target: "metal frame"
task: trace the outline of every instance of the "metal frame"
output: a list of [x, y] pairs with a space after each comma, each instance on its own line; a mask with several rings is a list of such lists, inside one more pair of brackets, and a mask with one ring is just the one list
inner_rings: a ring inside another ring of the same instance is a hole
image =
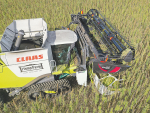
[[[121, 55], [122, 51], [126, 49], [127, 47], [122, 44], [119, 40], [118, 38], [120, 38], [122, 40], [127, 44], [132, 51], [133, 53], [133, 59], [131, 60], [134, 60], [135, 54], [135, 49], [119, 34], [106, 19], [102, 16], [100, 12], [95, 9], [90, 9], [87, 14], [82, 14], [78, 13], [77, 15], [73, 14], [71, 14], [71, 17], [72, 21], [68, 26], [69, 29], [70, 27], [70, 25], [73, 24], [78, 24], [78, 25], [75, 31], [79, 36], [80, 38], [79, 37], [80, 42], [78, 43], [82, 43], [81, 47], [84, 52], [86, 52], [86, 57], [83, 58], [87, 58], [89, 55], [89, 49], [90, 49], [99, 61], [100, 61], [106, 58], [106, 57], [107, 56], [102, 53], [98, 53], [98, 52], [92, 41], [91, 41], [89, 36], [87, 32], [84, 27], [85, 27], [81, 21], [80, 19], [86, 19], [88, 22], [88, 24], [93, 24], [93, 25], [97, 31], [98, 34], [101, 38], [101, 42], [106, 46], [110, 53], [109, 55], [109, 59], [121, 59]], [[111, 37], [113, 37], [112, 43], [109, 39], [108, 41], [108, 37], [106, 37], [110, 34]], [[112, 31], [108, 28], [106, 24], [107, 24], [114, 30]], [[104, 30], [106, 34], [107, 35], [103, 35], [102, 33], [102, 30]], [[98, 56], [101, 54], [103, 56], [102, 59]], [[99, 16], [100, 14], [101, 18]], [[101, 33], [102, 37], [100, 35]], [[102, 28], [104, 29], [101, 29]], [[118, 34], [118, 37], [117, 36]], [[88, 50], [85, 50], [86, 49]]]

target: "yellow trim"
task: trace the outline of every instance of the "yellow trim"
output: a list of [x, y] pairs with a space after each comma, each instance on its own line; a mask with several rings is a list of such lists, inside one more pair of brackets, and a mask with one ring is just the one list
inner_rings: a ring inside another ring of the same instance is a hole
[[63, 73], [70, 73], [68, 74], [77, 73], [74, 71], [72, 71], [78, 67], [76, 66], [72, 66], [70, 67], [65, 70], [63, 70]]
[[112, 61], [116, 61], [118, 59], [112, 59]]
[[54, 91], [43, 91], [46, 93], [57, 93]]
[[[88, 71], [89, 77], [91, 81], [91, 83], [94, 83], [93, 79], [93, 75], [94, 77], [95, 73], [93, 73], [93, 68], [92, 70], [93, 64], [93, 62], [90, 66], [89, 64]], [[92, 67], [91, 68], [91, 66], [92, 66]]]
[[74, 71], [72, 71], [78, 67], [74, 64], [73, 60], [70, 64], [72, 65], [68, 66], [66, 64], [58, 65], [57, 68], [57, 72], [53, 72], [52, 74], [54, 75], [58, 75], [64, 73], [72, 74], [73, 73], [77, 73]]
[[0, 53], [0, 55], [5, 55], [5, 53]]
[[72, 74], [73, 73], [77, 73], [74, 71], [72, 71], [78, 67], [76, 66], [72, 66], [66, 69], [60, 70], [59, 70], [56, 72], [51, 73], [54, 75], [58, 75], [64, 73]]
[[66, 64], [61, 64], [63, 65], [58, 65], [57, 68], [57, 72], [53, 72], [52, 74], [54, 75], [58, 75], [64, 73], [62, 71], [66, 68]]
[[4, 63], [0, 58], [0, 63], [2, 63], [1, 68], [2, 66], [2, 70], [1, 71], [3, 72], [0, 72], [0, 88], [11, 88], [18, 87], [22, 87], [28, 83], [36, 78], [37, 77], [17, 77]]
[[3, 66], [3, 71], [4, 72], [0, 73], [0, 88], [9, 88], [18, 87], [22, 87], [28, 83], [36, 78], [37, 77], [17, 77], [7, 66]]
[[104, 32], [106, 29], [101, 30]]

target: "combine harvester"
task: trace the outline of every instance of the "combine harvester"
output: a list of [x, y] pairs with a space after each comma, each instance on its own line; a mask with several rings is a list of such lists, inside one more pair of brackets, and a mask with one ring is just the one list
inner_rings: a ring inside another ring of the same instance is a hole
[[[101, 94], [111, 94], [112, 92], [105, 87], [102, 83], [98, 89], [98, 84], [100, 81], [98, 77], [99, 73], [107, 73], [110, 75], [104, 78], [112, 77], [116, 79], [108, 86], [110, 86], [119, 79], [109, 74], [118, 72], [123, 71], [131, 67], [122, 63], [124, 62], [129, 62], [133, 60], [135, 52], [133, 47], [131, 47], [121, 35], [108, 23], [104, 17], [100, 18], [101, 14], [95, 9], [91, 9], [86, 15], [79, 13], [76, 15], [72, 14], [71, 17], [72, 21], [67, 28], [63, 27], [63, 29], [59, 30], [52, 31], [48, 31], [46, 22], [42, 18], [30, 19], [18, 20], [14, 20], [5, 30], [0, 41], [0, 86], [1, 90], [6, 90], [9, 94], [9, 96], [13, 96], [17, 95], [22, 91], [29, 90], [28, 94], [29, 98], [35, 100], [41, 93], [43, 97], [44, 96], [51, 97], [61, 94], [66, 94], [71, 91], [71, 86], [68, 80], [67, 81], [68, 76], [76, 76], [76, 79], [79, 85], [87, 86], [87, 76], [90, 72], [90, 78], [93, 78], [96, 86]], [[67, 30], [71, 24], [77, 24], [77, 27], [75, 31]], [[88, 27], [93, 27], [94, 30], [90, 31]], [[98, 41], [96, 38], [95, 33], [99, 36]], [[0, 95], [0, 100], [3, 100], [1, 93]], [[91, 67], [92, 71], [88, 68]], [[120, 42], [125, 41], [122, 43]]]

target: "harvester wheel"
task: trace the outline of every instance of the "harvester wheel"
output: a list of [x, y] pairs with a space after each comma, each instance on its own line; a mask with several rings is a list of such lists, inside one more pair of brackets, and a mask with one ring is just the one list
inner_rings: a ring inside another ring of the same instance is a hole
[[29, 97], [31, 98], [29, 99], [36, 100], [40, 95], [42, 99], [44, 97], [44, 93], [42, 92], [34, 92], [36, 93], [32, 93]]
[[29, 98], [33, 100], [36, 100], [37, 96], [38, 98], [41, 93], [41, 97], [46, 97], [44, 96], [49, 97], [51, 97], [49, 98], [57, 96], [61, 94], [64, 95], [70, 92], [71, 91], [71, 87], [69, 81], [65, 79], [59, 79], [61, 80], [56, 80], [54, 81], [41, 83], [32, 85], [30, 88], [29, 92], [28, 93]]

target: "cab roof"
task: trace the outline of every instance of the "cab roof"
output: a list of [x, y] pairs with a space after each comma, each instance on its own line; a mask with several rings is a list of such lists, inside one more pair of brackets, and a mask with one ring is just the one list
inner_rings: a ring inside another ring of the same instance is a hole
[[68, 30], [58, 30], [54, 31], [48, 31], [48, 33], [47, 42], [48, 42], [52, 45], [68, 44], [75, 43], [77, 40], [77, 36], [74, 31]]

